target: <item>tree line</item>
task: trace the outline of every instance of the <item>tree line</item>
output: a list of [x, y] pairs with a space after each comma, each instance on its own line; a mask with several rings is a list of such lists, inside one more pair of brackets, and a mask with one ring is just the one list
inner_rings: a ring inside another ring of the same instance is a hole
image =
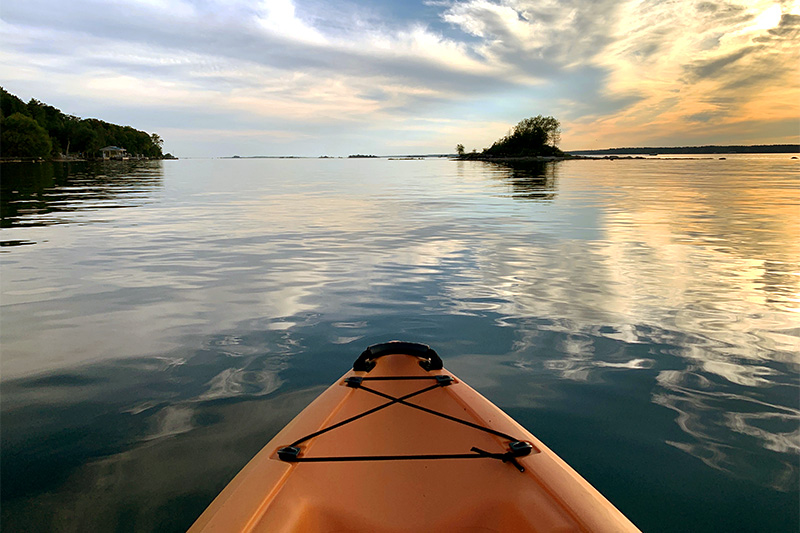
[[113, 124], [96, 119], [84, 119], [63, 113], [58, 109], [32, 98], [27, 104], [0, 86], [0, 156], [5, 157], [21, 157], [44, 158], [57, 157], [61, 155], [79, 155], [86, 158], [92, 158], [100, 156], [100, 149], [107, 146], [117, 146], [125, 149], [129, 154], [155, 158], [163, 158], [162, 148], [163, 140], [156, 134], [150, 134], [132, 127]]
[[574, 150], [569, 153], [579, 155], [647, 154], [725, 154], [748, 153], [800, 153], [800, 144], [776, 144], [774, 145], [713, 145], [670, 147], [626, 147], [590, 150]]
[[561, 140], [560, 122], [552, 116], [537, 116], [524, 119], [511, 129], [508, 134], [494, 142], [491, 147], [485, 149], [480, 153], [474, 152], [466, 155], [463, 144], [458, 144], [456, 149], [459, 156], [465, 158], [480, 158], [532, 157], [547, 156], [562, 156], [566, 155], [557, 147]]

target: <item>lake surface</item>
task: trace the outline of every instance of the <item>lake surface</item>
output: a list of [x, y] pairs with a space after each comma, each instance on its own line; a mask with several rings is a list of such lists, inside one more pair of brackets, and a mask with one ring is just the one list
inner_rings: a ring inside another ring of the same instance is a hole
[[238, 159], [2, 166], [0, 256], [2, 363], [1, 441], [3, 531], [184, 531], [245, 463], [294, 415], [344, 372], [367, 345], [398, 338], [432, 345], [451, 369], [543, 440], [646, 532], [796, 531], [800, 522], [800, 166], [786, 154], [654, 160], [571, 161], [520, 168], [443, 160]]

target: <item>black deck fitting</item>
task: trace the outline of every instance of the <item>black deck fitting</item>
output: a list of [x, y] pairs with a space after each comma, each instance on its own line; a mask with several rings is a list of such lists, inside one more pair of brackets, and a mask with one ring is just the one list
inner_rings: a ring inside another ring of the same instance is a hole
[[445, 375], [437, 375], [435, 377], [437, 384], [443, 387], [446, 386], [451, 385], [454, 381], [452, 377], [453, 376]]
[[515, 457], [519, 457], [526, 456], [531, 454], [533, 448], [531, 444], [527, 442], [521, 441], [514, 441], [509, 444], [509, 449], [511, 454]]
[[298, 457], [300, 453], [300, 449], [296, 447], [290, 446], [285, 446], [287, 447], [280, 448], [277, 452], [279, 459], [286, 462], [297, 462]]
[[352, 377], [348, 377], [345, 381], [345, 384], [349, 387], [354, 388], [358, 388], [362, 385], [363, 379], [362, 377], [358, 376], [350, 376]]

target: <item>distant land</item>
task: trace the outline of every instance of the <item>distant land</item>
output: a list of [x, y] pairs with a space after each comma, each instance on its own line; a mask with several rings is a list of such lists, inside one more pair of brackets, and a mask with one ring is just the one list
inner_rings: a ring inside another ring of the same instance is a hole
[[456, 154], [416, 154], [370, 155], [328, 156], [330, 155], [314, 156], [280, 155], [262, 155], [242, 156], [238, 155], [228, 156], [221, 156], [220, 159], [369, 159], [416, 160], [428, 158], [451, 158], [456, 157]]
[[755, 153], [800, 153], [800, 144], [775, 144], [771, 145], [714, 145], [671, 147], [627, 147], [592, 150], [571, 150], [566, 152], [571, 155], [599, 155], [632, 154], [650, 155], [655, 154], [718, 154]]
[[524, 159], [529, 161], [538, 159], [545, 161], [567, 159], [574, 157], [587, 157], [613, 155], [630, 155], [641, 156], [646, 155], [731, 154], [777, 153], [800, 154], [800, 144], [782, 144], [780, 145], [718, 145], [679, 147], [634, 147], [612, 148], [597, 150], [574, 150], [565, 152], [563, 157], [492, 158], [482, 157], [480, 153], [476, 154], [467, 154], [463, 157], [453, 153], [433, 153], [401, 154], [361, 156], [357, 155], [343, 156], [331, 156], [327, 155], [317, 156], [275, 155], [221, 156], [220, 159], [355, 159], [366, 158], [370, 159], [413, 160], [439, 158], [457, 158], [465, 160], [484, 160], [491, 161]]

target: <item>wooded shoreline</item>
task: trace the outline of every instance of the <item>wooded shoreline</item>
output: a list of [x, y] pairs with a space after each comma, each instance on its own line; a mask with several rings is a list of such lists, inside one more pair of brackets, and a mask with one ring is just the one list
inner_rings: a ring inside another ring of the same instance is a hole
[[158, 134], [145, 132], [129, 126], [123, 126], [92, 118], [85, 119], [64, 113], [60, 110], [32, 98], [27, 104], [17, 97], [0, 87], [0, 148], [3, 161], [104, 160], [115, 158], [122, 159], [160, 159], [165, 157], [162, 151], [163, 140]]

